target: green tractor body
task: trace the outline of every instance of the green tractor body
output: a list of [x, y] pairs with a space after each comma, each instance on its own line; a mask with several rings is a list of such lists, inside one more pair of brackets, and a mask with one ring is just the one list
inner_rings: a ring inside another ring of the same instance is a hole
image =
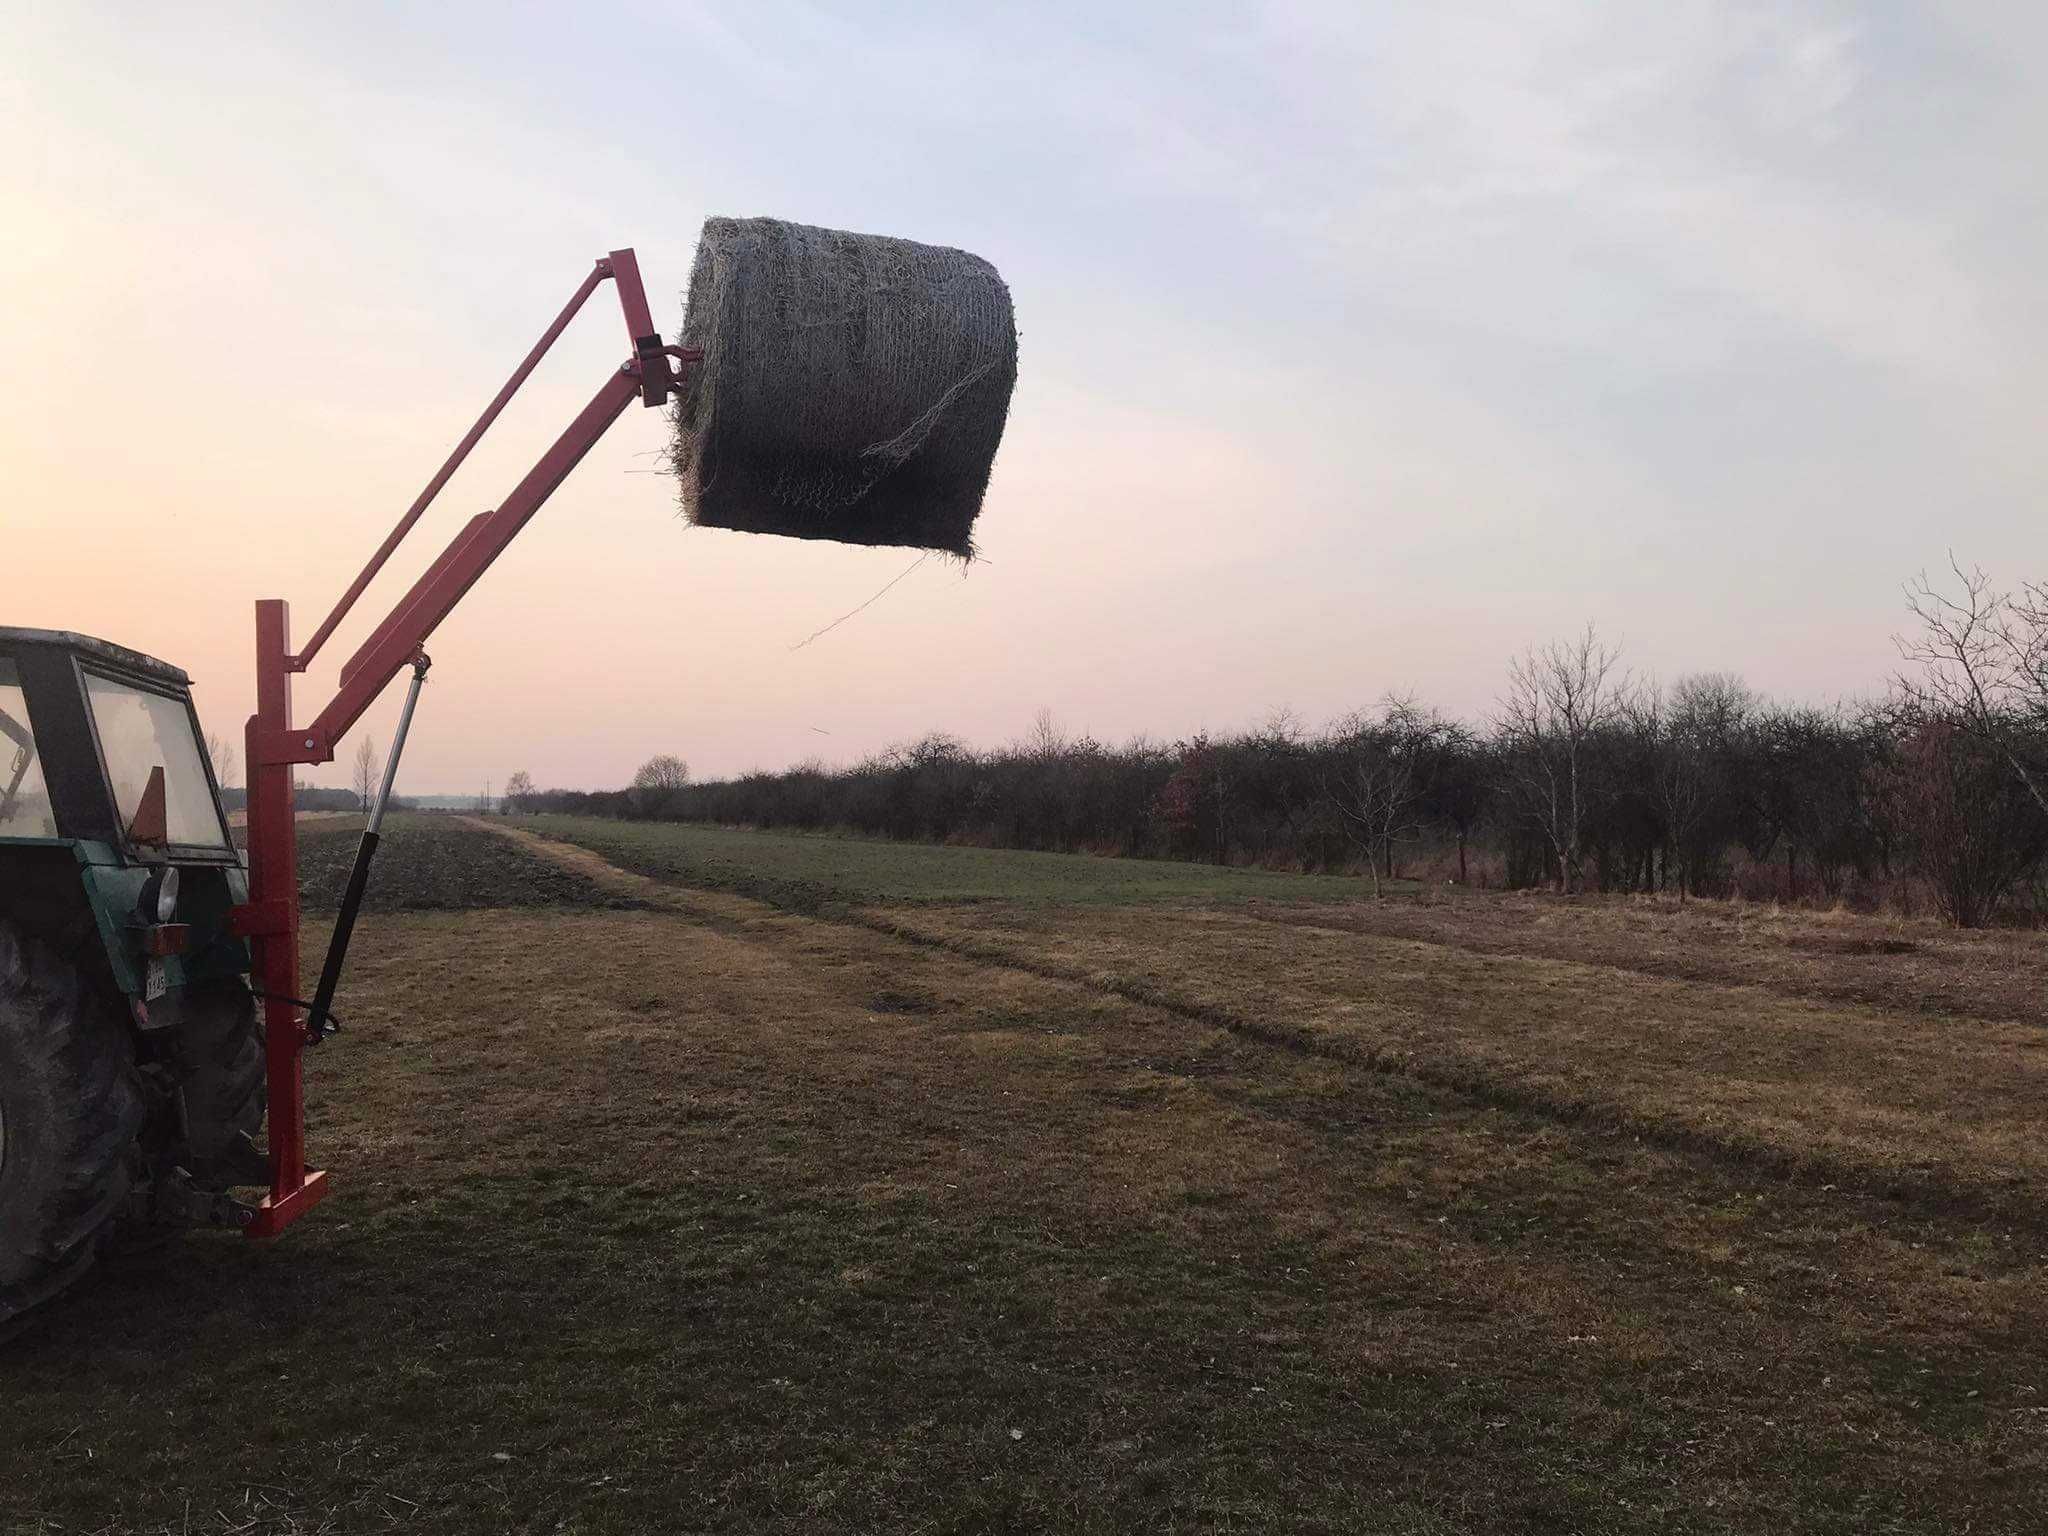
[[264, 1110], [263, 1050], [248, 982], [249, 947], [231, 931], [230, 914], [249, 894], [184, 672], [136, 652], [78, 634], [0, 627], [0, 1322], [64, 1286], [110, 1246], [200, 1224], [245, 1225], [250, 1209], [228, 1194], [234, 1186], [267, 1181], [267, 1166], [254, 1141]]

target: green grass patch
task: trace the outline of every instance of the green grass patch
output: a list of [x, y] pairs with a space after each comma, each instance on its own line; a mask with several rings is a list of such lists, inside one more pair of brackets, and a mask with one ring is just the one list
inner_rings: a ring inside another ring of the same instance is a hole
[[1006, 903], [1033, 905], [1130, 905], [1357, 901], [1368, 889], [1358, 878], [1303, 875], [1202, 864], [895, 842], [838, 836], [545, 815], [515, 820], [515, 826], [593, 850], [622, 867], [658, 880], [749, 896], [800, 911], [816, 911], [831, 905]]

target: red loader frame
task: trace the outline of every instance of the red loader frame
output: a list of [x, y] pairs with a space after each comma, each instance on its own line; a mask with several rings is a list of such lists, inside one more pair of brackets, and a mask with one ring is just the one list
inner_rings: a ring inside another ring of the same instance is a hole
[[[663, 343], [652, 322], [634, 251], [623, 248], [597, 261], [577, 291], [396, 526], [301, 652], [291, 650], [288, 605], [276, 599], [256, 603], [257, 709], [247, 724], [249, 902], [233, 911], [234, 930], [252, 943], [252, 982], [263, 1003], [268, 1056], [270, 1191], [246, 1230], [254, 1237], [273, 1237], [326, 1196], [328, 1175], [308, 1169], [305, 1149], [302, 1056], [311, 1039], [300, 991], [300, 915], [293, 768], [334, 760], [336, 745], [398, 673], [422, 658], [426, 639], [630, 403], [659, 407], [680, 389], [699, 353]], [[335, 697], [304, 727], [292, 725], [292, 674], [304, 671], [351, 607], [592, 293], [608, 278], [615, 284], [633, 351], [498, 507], [471, 519], [342, 668]]]

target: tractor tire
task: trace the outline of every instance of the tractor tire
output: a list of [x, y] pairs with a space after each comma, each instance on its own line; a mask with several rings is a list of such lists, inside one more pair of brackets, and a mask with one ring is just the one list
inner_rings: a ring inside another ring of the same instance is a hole
[[146, 1102], [129, 1022], [117, 998], [97, 978], [4, 922], [0, 922], [0, 1324], [78, 1280], [102, 1251], [127, 1208], [138, 1177], [137, 1139], [145, 1120]]
[[237, 1183], [256, 1182], [238, 1166], [234, 1153], [237, 1142], [254, 1140], [260, 1132], [267, 1106], [267, 1051], [252, 991], [241, 977], [195, 983], [185, 989], [178, 1032], [179, 1081], [183, 1092], [190, 1171], [200, 1186], [221, 1191]]

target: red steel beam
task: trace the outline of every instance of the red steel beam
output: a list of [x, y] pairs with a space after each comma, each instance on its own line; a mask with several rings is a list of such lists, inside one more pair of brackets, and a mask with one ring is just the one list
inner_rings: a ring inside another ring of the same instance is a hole
[[[596, 288], [609, 275], [621, 254], [633, 263], [633, 286], [639, 291], [638, 265], [629, 249], [597, 262], [569, 301], [426, 486], [308, 642], [305, 649], [292, 658], [292, 670], [303, 671], [432, 502]], [[652, 329], [643, 292], [638, 305], [640, 318], [646, 322], [642, 334]], [[628, 325], [633, 324], [633, 312], [628, 306]]]
[[438, 625], [628, 405], [641, 397], [638, 372], [624, 368], [613, 375], [487, 520], [461, 533], [407, 607], [398, 612], [354, 664], [354, 670], [329, 704], [303, 733], [310, 751], [321, 752], [320, 761], [331, 760], [333, 746], [417, 652]]
[[440, 578], [452, 561], [458, 557], [465, 546], [490, 519], [491, 513], [483, 512], [473, 517], [420, 577], [402, 600], [385, 618], [340, 670], [337, 685], [346, 687], [360, 670], [365, 660], [388, 635], [403, 622], [415, 604]]
[[305, 1161], [302, 1072], [305, 1031], [293, 1000], [299, 996], [299, 899], [293, 773], [291, 765], [270, 760], [260, 745], [288, 725], [292, 708], [288, 605], [269, 599], [256, 604], [258, 707], [247, 726], [246, 747], [250, 903], [235, 913], [235, 925], [252, 943], [252, 985], [262, 999], [267, 1054], [268, 1144], [273, 1186], [246, 1230], [255, 1237], [272, 1236], [325, 1195], [325, 1174], [308, 1172]]
[[611, 252], [600, 266], [608, 267], [614, 279], [630, 342], [637, 344], [656, 333], [634, 251], [627, 248]]

